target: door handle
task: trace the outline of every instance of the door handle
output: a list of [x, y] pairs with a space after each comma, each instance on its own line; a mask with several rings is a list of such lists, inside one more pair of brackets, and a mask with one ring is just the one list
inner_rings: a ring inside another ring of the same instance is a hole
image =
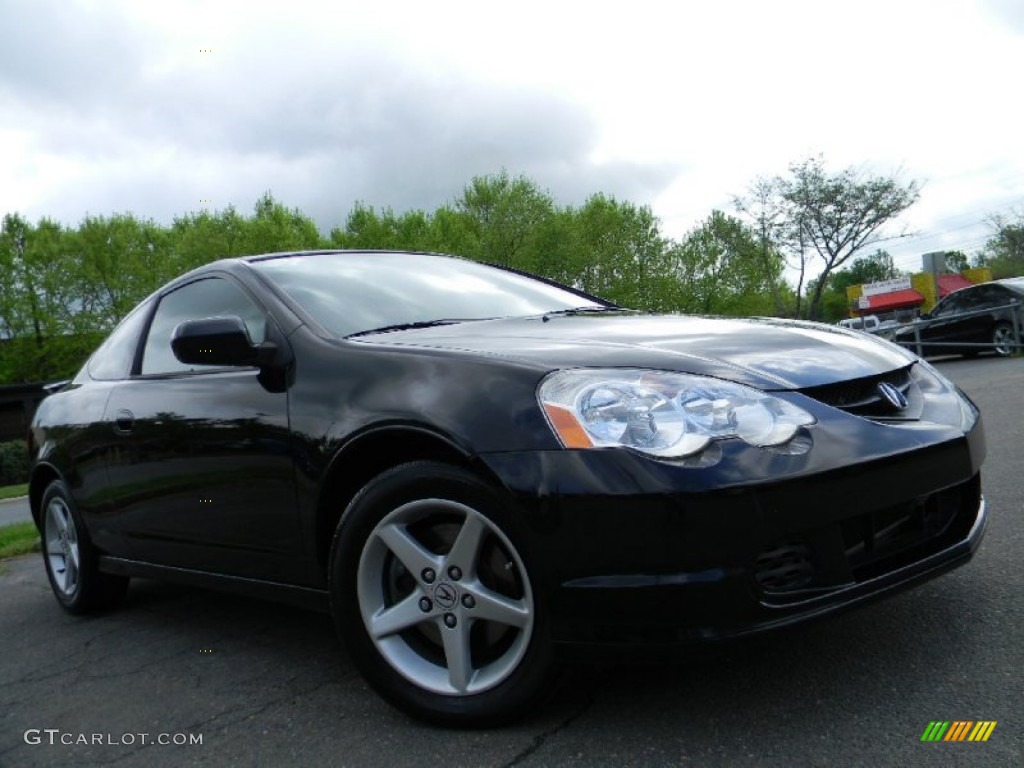
[[134, 426], [134, 414], [130, 411], [126, 409], [121, 409], [116, 414], [114, 422], [114, 432], [118, 434], [130, 434]]

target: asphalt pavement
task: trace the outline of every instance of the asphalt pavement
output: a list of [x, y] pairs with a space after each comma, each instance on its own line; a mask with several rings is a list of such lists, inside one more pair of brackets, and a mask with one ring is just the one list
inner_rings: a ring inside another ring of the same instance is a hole
[[[986, 419], [989, 453], [982, 479], [992, 514], [986, 539], [972, 563], [909, 592], [841, 616], [747, 642], [692, 653], [678, 665], [573, 667], [534, 718], [506, 729], [486, 731], [451, 731], [423, 726], [390, 709], [361, 681], [324, 615], [237, 597], [151, 582], [134, 582], [123, 610], [82, 619], [61, 612], [50, 593], [38, 554], [0, 563], [0, 766], [92, 765], [151, 766], [431, 766], [1024, 766], [1024, 503], [1024, 359], [939, 362], [938, 366], [976, 399]], [[987, 743], [920, 742], [926, 726], [934, 720], [992, 720], [998, 722]], [[202, 744], [173, 743], [200, 737]]]

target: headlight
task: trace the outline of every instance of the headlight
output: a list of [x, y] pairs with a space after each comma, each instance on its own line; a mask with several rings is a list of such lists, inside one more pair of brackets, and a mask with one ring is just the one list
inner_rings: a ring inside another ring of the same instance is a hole
[[922, 422], [954, 426], [969, 432], [977, 420], [979, 414], [973, 403], [947, 378], [930, 364], [920, 359], [911, 370], [911, 374], [924, 402], [920, 418]]
[[566, 448], [629, 447], [652, 456], [681, 458], [698, 453], [715, 440], [737, 437], [754, 446], [779, 446], [791, 440], [800, 428], [815, 423], [813, 416], [800, 408], [753, 388], [721, 380], [684, 374], [636, 369], [575, 369], [555, 372], [543, 380], [538, 391], [538, 397], [552, 427]]

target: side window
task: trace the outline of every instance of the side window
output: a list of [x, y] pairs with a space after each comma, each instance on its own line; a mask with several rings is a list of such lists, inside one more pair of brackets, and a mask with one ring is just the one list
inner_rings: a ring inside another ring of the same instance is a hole
[[932, 314], [937, 317], [950, 315], [955, 313], [961, 311], [960, 297], [956, 296], [949, 296], [938, 304]]
[[233, 315], [242, 319], [254, 344], [259, 344], [265, 339], [266, 317], [262, 309], [237, 286], [224, 278], [206, 278], [186, 285], [163, 297], [155, 313], [146, 342], [143, 356], [141, 374], [171, 373], [210, 369], [215, 366], [189, 365], [182, 363], [175, 358], [170, 345], [170, 339], [175, 328], [183, 321]]
[[984, 306], [995, 307], [1004, 306], [1010, 303], [1014, 298], [1010, 292], [1002, 287], [994, 286], [984, 286]]
[[973, 311], [983, 308], [989, 304], [989, 297], [983, 290], [975, 289], [965, 289], [962, 293], [960, 311], [966, 312]]
[[148, 302], [137, 308], [126, 317], [121, 322], [89, 359], [88, 370], [90, 377], [97, 380], [118, 380], [126, 378], [131, 374], [139, 339], [153, 303]]

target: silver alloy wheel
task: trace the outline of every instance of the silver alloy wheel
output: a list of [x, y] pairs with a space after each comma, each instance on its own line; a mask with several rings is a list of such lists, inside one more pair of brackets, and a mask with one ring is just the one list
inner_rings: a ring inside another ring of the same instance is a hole
[[65, 597], [74, 596], [79, 584], [81, 558], [77, 532], [70, 510], [65, 501], [58, 497], [53, 497], [46, 508], [44, 525], [46, 552], [55, 588]]
[[526, 569], [511, 542], [488, 518], [466, 505], [444, 499], [425, 499], [409, 502], [388, 513], [372, 531], [363, 549], [358, 566], [357, 591], [360, 612], [369, 637], [382, 657], [401, 675], [420, 688], [437, 693], [460, 696], [480, 693], [499, 684], [515, 671], [528, 649], [534, 622], [534, 601]]
[[993, 343], [997, 354], [1001, 356], [1006, 356], [1010, 355], [1012, 350], [1014, 341], [1012, 328], [1004, 324], [996, 326], [993, 332]]

